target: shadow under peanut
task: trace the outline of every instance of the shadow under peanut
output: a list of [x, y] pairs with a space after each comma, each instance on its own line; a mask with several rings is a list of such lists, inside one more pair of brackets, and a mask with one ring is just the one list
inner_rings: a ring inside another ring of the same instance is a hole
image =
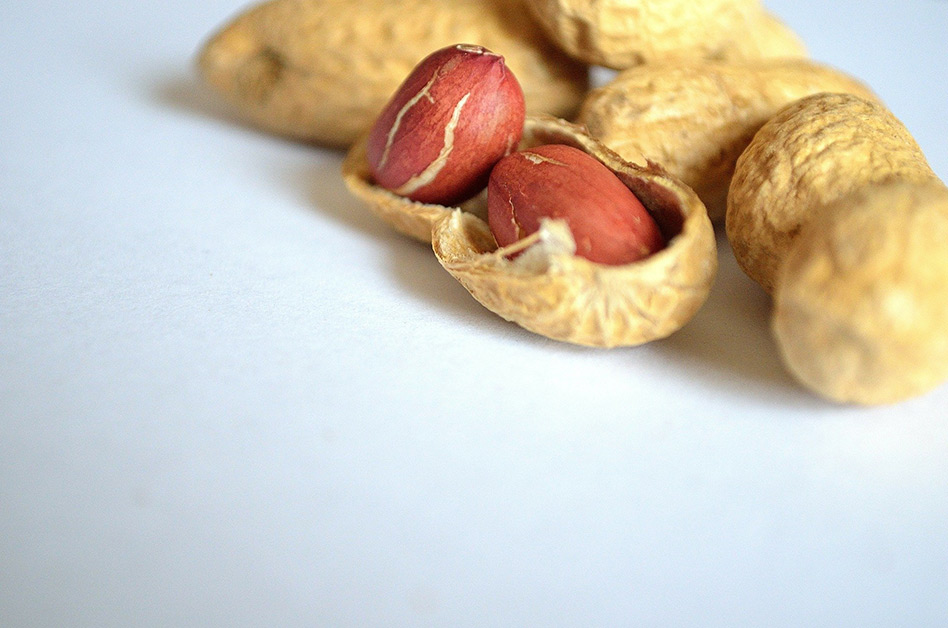
[[769, 328], [772, 305], [770, 297], [740, 270], [722, 230], [717, 235], [719, 271], [708, 300], [690, 322], [673, 335], [656, 343], [657, 353], [666, 355], [675, 362], [688, 377], [702, 381], [715, 389], [726, 389], [729, 393], [804, 404], [815, 403], [813, 397], [800, 388], [783, 366]]

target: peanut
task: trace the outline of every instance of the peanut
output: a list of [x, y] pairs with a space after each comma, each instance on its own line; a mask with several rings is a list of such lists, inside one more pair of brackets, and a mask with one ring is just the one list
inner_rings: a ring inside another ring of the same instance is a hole
[[782, 357], [790, 372], [805, 386], [830, 400], [863, 404], [892, 403], [924, 392], [948, 378], [948, 291], [948, 260], [942, 253], [948, 237], [948, 190], [938, 181], [908, 130], [884, 107], [849, 94], [818, 94], [788, 106], [762, 128], [739, 160], [728, 199], [726, 230], [739, 265], [775, 297], [772, 327]]
[[[442, 266], [463, 284], [476, 300], [495, 313], [531, 331], [564, 342], [601, 347], [636, 345], [669, 335], [686, 323], [706, 300], [717, 269], [715, 237], [704, 208], [694, 192], [657, 167], [644, 168], [625, 162], [576, 126], [558, 119], [527, 117], [521, 149], [531, 149], [542, 144], [563, 144], [584, 152], [602, 163], [640, 200], [658, 226], [667, 246], [639, 261], [620, 265], [599, 264], [576, 254], [577, 242], [567, 222], [559, 219], [542, 219], [538, 230], [506, 247], [499, 248], [486, 222], [473, 213], [458, 210], [446, 211], [435, 221], [431, 244]], [[548, 185], [565, 197], [575, 186], [561, 184], [561, 174], [551, 174]]]
[[865, 404], [892, 403], [924, 393], [948, 379], [948, 256], [944, 255], [948, 234], [948, 189], [934, 181], [923, 183], [896, 181], [860, 189], [830, 204], [805, 226], [786, 255], [776, 281], [772, 327], [784, 361], [797, 380], [824, 397], [841, 402]]
[[526, 4], [551, 38], [572, 57], [588, 63], [623, 69], [642, 64], [678, 59], [713, 59], [736, 60], [772, 57], [805, 57], [805, 49], [798, 37], [778, 20], [763, 9], [757, 0], [528, 0]]
[[849, 92], [873, 99], [871, 91], [860, 82], [831, 68], [808, 61], [796, 59], [733, 63], [694, 60], [641, 66], [622, 71], [609, 83], [589, 93], [580, 111], [579, 121], [587, 126], [591, 134], [627, 160], [642, 164], [650, 159], [660, 164], [695, 190], [706, 206], [712, 221], [724, 220], [728, 187], [738, 158], [763, 124], [785, 106], [805, 96], [824, 91]]
[[416, 201], [449, 205], [468, 198], [483, 188], [494, 164], [516, 146], [520, 138], [525, 118], [523, 93], [517, 81], [504, 64], [503, 58], [481, 47], [464, 45], [456, 45], [435, 52], [420, 63], [404, 82], [373, 126], [368, 138], [367, 157], [373, 178], [380, 186]]
[[462, 41], [483, 46], [503, 56], [523, 87], [528, 112], [566, 116], [573, 115], [588, 87], [588, 68], [568, 58], [547, 41], [538, 25], [521, 9], [518, 0], [275, 0], [254, 7], [225, 26], [204, 45], [199, 57], [199, 67], [204, 80], [233, 104], [246, 119], [272, 132], [332, 146], [348, 147], [369, 128], [399, 85], [419, 61], [433, 51]]
[[615, 265], [632, 263], [650, 255], [665, 245], [658, 227], [635, 195], [602, 163], [580, 150], [563, 144], [551, 144], [513, 153], [499, 161], [490, 174], [487, 197], [489, 226], [499, 246], [506, 247], [539, 230], [543, 219], [564, 220], [576, 244], [575, 254], [597, 263]]
[[737, 162], [727, 201], [726, 232], [737, 261], [745, 272], [768, 292], [773, 292], [777, 270], [799, 231], [822, 207], [864, 186], [893, 180], [924, 181], [935, 177], [921, 150], [904, 125], [882, 106], [853, 95], [839, 94], [816, 94], [789, 105], [761, 128]]

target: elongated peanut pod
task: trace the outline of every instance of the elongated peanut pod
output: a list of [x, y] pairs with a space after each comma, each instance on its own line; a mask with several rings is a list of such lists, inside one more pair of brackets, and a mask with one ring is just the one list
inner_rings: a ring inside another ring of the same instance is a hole
[[804, 228], [787, 253], [776, 281], [772, 327], [782, 356], [790, 371], [807, 387], [832, 400], [864, 404], [891, 403], [921, 394], [948, 380], [948, 255], [944, 254], [948, 236], [948, 190], [938, 182], [918, 183], [899, 181], [862, 188], [830, 204]]
[[705, 204], [712, 221], [724, 220], [727, 193], [737, 160], [761, 126], [787, 105], [806, 96], [821, 92], [848, 92], [870, 99], [875, 99], [870, 89], [859, 81], [830, 67], [805, 60], [771, 60], [742, 63], [692, 61], [647, 65], [628, 69], [620, 73], [609, 83], [590, 92], [581, 108], [579, 119], [594, 136], [628, 160], [644, 164], [647, 158], [660, 164], [694, 189]]
[[274, 0], [255, 7], [234, 19], [208, 41], [199, 54], [199, 68], [205, 81], [235, 106], [244, 117], [269, 131], [333, 146], [347, 147], [367, 130], [401, 82], [418, 62], [435, 50], [461, 42], [483, 46], [503, 56], [523, 86], [528, 112], [573, 116], [588, 86], [588, 69], [584, 64], [571, 60], [546, 39], [538, 25], [522, 10], [518, 0]]
[[689, 59], [722, 59], [731, 61], [772, 57], [806, 57], [806, 50], [799, 38], [776, 18], [762, 9], [759, 0], [527, 0], [527, 6], [553, 40], [572, 57], [590, 63], [617, 69], [624, 69], [645, 63]]
[[742, 269], [769, 292], [773, 292], [779, 267], [800, 230], [827, 205], [868, 185], [890, 181], [921, 182], [936, 179], [920, 148], [903, 124], [883, 106], [852, 95], [842, 94], [818, 94], [801, 100], [785, 108], [761, 128], [737, 162], [727, 201], [726, 232], [735, 256]]

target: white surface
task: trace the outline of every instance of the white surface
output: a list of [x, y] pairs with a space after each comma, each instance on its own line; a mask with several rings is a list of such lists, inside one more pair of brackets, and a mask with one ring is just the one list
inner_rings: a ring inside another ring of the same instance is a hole
[[[241, 7], [231, 0], [134, 4], [94, 0], [0, 3], [0, 534], [0, 626], [729, 625], [948, 626], [948, 387], [899, 406], [868, 410], [828, 405], [797, 387], [783, 371], [767, 331], [768, 302], [721, 247], [721, 274], [710, 301], [694, 321], [672, 338], [636, 349], [597, 351], [565, 346], [530, 334], [489, 314], [443, 271], [426, 248], [395, 235], [346, 194], [338, 175], [340, 155], [267, 136], [235, 123], [190, 73], [193, 53], [203, 37]], [[948, 1], [782, 2], [768, 3], [806, 38], [814, 55], [867, 80], [915, 134], [940, 177], [948, 179]]]

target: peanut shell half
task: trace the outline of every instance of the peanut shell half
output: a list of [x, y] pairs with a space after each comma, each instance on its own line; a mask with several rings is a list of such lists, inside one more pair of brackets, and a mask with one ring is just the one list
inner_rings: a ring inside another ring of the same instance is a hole
[[671, 59], [718, 59], [735, 60], [771, 57], [806, 57], [806, 50], [799, 38], [776, 18], [765, 11], [757, 0], [526, 0], [526, 5], [555, 42], [572, 57], [588, 63], [619, 69]]
[[916, 183], [899, 181], [863, 188], [834, 202], [804, 227], [788, 252], [777, 279], [772, 327], [783, 358], [790, 371], [807, 387], [832, 400], [862, 404], [891, 403], [921, 394], [948, 380], [948, 255], [944, 254], [948, 236], [948, 190], [938, 182]]
[[234, 105], [245, 118], [272, 132], [332, 146], [347, 147], [368, 128], [404, 79], [420, 60], [436, 50], [459, 42], [483, 46], [503, 56], [523, 87], [528, 112], [572, 116], [588, 88], [588, 69], [584, 64], [571, 60], [546, 39], [539, 26], [523, 10], [519, 0], [272, 0], [244, 12], [207, 41], [199, 56], [199, 68], [205, 81]]
[[628, 161], [644, 164], [645, 157], [655, 161], [695, 190], [706, 206], [712, 221], [724, 220], [727, 193], [737, 160], [761, 126], [785, 106], [803, 97], [820, 92], [850, 92], [871, 100], [876, 98], [862, 82], [834, 69], [802, 58], [736, 63], [695, 60], [639, 66], [621, 72], [609, 83], [590, 92], [584, 102], [578, 120], [587, 126], [590, 133]]
[[936, 178], [920, 148], [904, 125], [882, 105], [848, 94], [816, 94], [788, 106], [762, 127], [737, 162], [727, 201], [726, 232], [735, 256], [742, 269], [768, 292], [773, 293], [778, 268], [801, 228], [826, 205], [870, 184], [899, 180], [920, 182]]
[[[668, 245], [644, 260], [620, 266], [599, 265], [573, 254], [576, 245], [568, 228], [560, 221], [546, 221], [538, 232], [508, 247], [499, 250], [485, 221], [473, 214], [455, 209], [436, 222], [432, 238], [434, 252], [445, 269], [461, 282], [474, 298], [496, 314], [529, 330], [556, 340], [596, 347], [633, 346], [670, 335], [690, 320], [707, 298], [717, 269], [716, 247], [713, 229], [702, 204], [694, 192], [654, 164], [644, 167], [628, 164], [576, 126], [560, 120], [528, 118], [521, 147], [560, 143], [575, 147], [599, 159], [641, 200], [660, 227]], [[511, 261], [507, 255], [523, 251]]]

